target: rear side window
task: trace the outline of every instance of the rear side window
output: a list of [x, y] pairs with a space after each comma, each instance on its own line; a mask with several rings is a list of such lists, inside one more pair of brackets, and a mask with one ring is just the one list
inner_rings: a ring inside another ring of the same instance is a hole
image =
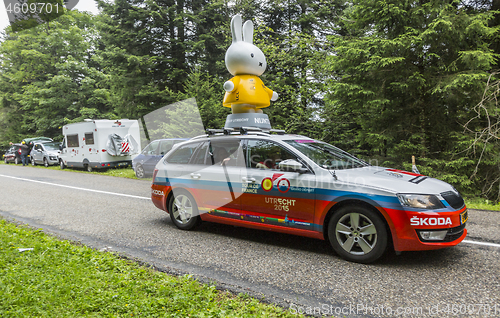
[[206, 165], [204, 164], [209, 165], [209, 159], [207, 159], [208, 142], [205, 142], [196, 152], [191, 160], [191, 164]]
[[72, 135], [67, 135], [67, 143], [69, 148], [74, 147], [79, 147], [78, 135], [76, 134]]
[[92, 132], [88, 133], [85, 133], [85, 141], [86, 145], [93, 145], [94, 143], [94, 136]]
[[162, 155], [162, 156], [169, 152], [172, 148], [174, 143], [173, 142], [172, 140], [164, 140], [166, 141], [161, 141], [160, 146], [160, 155]]
[[192, 143], [185, 145], [181, 146], [178, 148], [171, 154], [166, 158], [166, 162], [174, 164], [188, 164], [193, 154], [201, 142], [197, 142], [199, 143]]

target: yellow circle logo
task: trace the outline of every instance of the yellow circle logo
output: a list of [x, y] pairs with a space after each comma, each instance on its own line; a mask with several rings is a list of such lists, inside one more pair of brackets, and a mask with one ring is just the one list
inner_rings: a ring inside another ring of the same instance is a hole
[[266, 191], [270, 191], [273, 187], [273, 183], [271, 179], [272, 178], [264, 178], [261, 184], [263, 190]]

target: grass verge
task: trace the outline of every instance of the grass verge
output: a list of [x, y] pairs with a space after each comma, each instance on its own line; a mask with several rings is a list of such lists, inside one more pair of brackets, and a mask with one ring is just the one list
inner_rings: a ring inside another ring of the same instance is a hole
[[[152, 180], [152, 178], [144, 178], [140, 179], [136, 177], [133, 169], [130, 167], [128, 168], [112, 168], [108, 169], [96, 170], [89, 172], [84, 169], [72, 168], [66, 168], [65, 170], [74, 172], [91, 174], [95, 174], [127, 178], [131, 179], [148, 180]], [[32, 166], [30, 163], [29, 167], [34, 168], [53, 170], [61, 170], [59, 165], [55, 165], [47, 167], [40, 165]], [[0, 164], [5, 164], [2, 160]], [[13, 164], [12, 162], [8, 164]]]
[[[220, 292], [213, 286], [199, 283], [188, 276], [174, 277], [139, 265], [133, 262], [125, 260], [111, 253], [97, 251], [85, 246], [80, 246], [64, 240], [57, 239], [42, 232], [0, 220], [0, 308], [0, 316], [5, 317], [129, 317], [137, 316], [144, 317], [298, 317], [276, 306], [262, 304], [257, 300], [244, 295], [236, 296], [227, 292]], [[22, 251], [23, 247], [31, 250]]]
[[467, 208], [472, 209], [483, 210], [496, 211], [500, 211], [500, 203], [496, 204], [488, 200], [479, 198], [474, 198], [470, 199], [466, 199], [465, 201]]

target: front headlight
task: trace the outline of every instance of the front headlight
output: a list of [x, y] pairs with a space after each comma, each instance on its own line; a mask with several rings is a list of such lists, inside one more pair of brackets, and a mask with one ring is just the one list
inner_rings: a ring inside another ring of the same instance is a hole
[[444, 206], [440, 200], [434, 195], [410, 194], [396, 194], [401, 204], [408, 207], [426, 209], [437, 209], [444, 208]]

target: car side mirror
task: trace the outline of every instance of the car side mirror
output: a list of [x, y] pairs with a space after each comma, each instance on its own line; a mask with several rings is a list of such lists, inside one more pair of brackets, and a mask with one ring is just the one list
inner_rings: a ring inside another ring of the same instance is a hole
[[295, 160], [291, 159], [286, 159], [288, 160], [280, 161], [279, 166], [280, 170], [285, 171], [290, 171], [292, 172], [305, 173], [310, 171], [306, 168], [300, 163]]

